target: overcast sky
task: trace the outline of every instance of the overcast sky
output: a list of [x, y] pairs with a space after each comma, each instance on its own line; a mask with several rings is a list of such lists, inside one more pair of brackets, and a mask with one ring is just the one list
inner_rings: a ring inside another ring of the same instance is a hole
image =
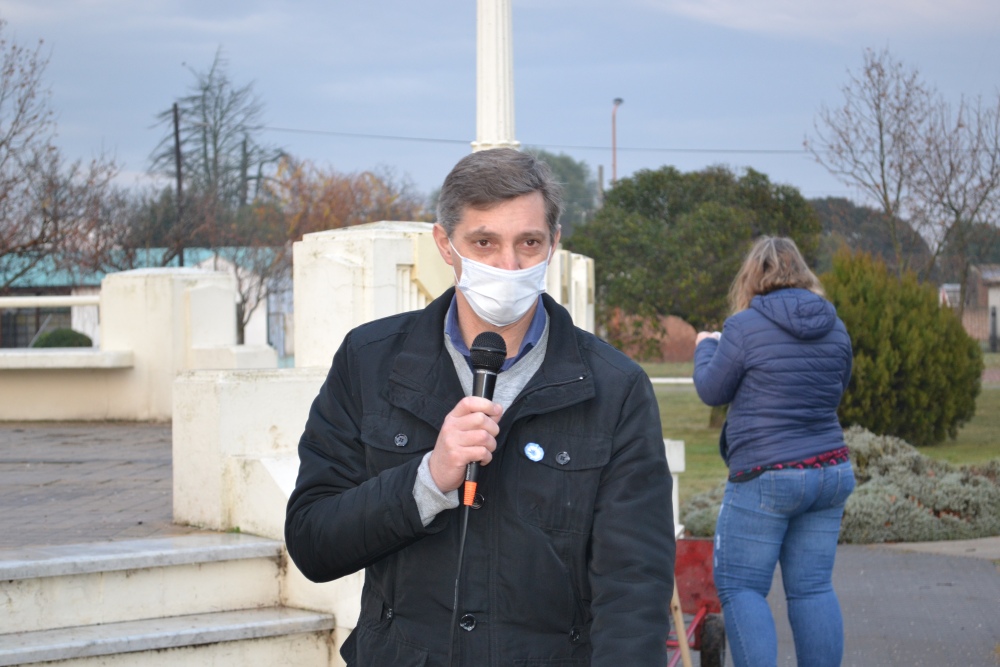
[[[864, 47], [885, 48], [953, 101], [964, 95], [993, 97], [1000, 88], [1000, 1], [982, 0], [513, 0], [515, 107], [518, 141], [588, 162], [596, 177], [599, 164], [610, 181], [612, 99], [625, 99], [617, 113], [618, 177], [669, 164], [686, 171], [723, 163], [737, 169], [750, 166], [813, 197], [854, 195], [800, 150], [820, 107], [840, 105], [848, 70], [859, 70]], [[187, 92], [194, 79], [188, 67], [204, 72], [221, 46], [235, 84], [251, 83], [266, 109], [264, 141], [343, 172], [385, 167], [409, 178], [425, 194], [436, 188], [475, 138], [475, 1], [457, 0], [0, 0], [0, 17], [8, 22], [4, 35], [26, 45], [43, 38], [50, 60], [46, 77], [58, 123], [57, 143], [69, 158], [88, 158], [107, 150], [117, 157], [128, 183], [148, 168], [148, 156], [166, 130], [155, 126], [155, 116]]]

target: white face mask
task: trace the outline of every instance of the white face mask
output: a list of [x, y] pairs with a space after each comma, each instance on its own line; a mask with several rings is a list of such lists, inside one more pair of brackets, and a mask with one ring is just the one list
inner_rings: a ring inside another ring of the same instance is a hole
[[551, 257], [551, 249], [545, 261], [529, 268], [518, 270], [509, 270], [497, 268], [463, 257], [457, 253], [456, 249], [451, 245], [452, 250], [461, 260], [462, 271], [461, 278], [457, 280], [457, 289], [461, 291], [476, 314], [485, 321], [496, 326], [507, 326], [517, 321], [524, 316], [536, 301], [539, 294], [545, 291], [545, 279], [548, 263]]

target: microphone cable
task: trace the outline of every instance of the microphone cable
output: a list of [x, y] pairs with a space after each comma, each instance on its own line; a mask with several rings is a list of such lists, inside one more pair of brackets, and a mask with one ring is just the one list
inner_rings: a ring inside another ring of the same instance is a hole
[[[497, 376], [506, 358], [506, 344], [502, 336], [494, 332], [484, 332], [476, 336], [470, 349], [470, 354], [474, 377], [472, 395], [486, 398], [492, 400]], [[467, 464], [462, 501], [458, 559], [456, 569], [453, 604], [449, 635], [448, 666], [454, 667], [455, 630], [457, 626], [460, 595], [460, 582], [464, 556], [470, 510], [474, 503], [477, 489], [479, 466], [478, 461]]]
[[458, 613], [460, 594], [460, 579], [464, 557], [464, 553], [469, 515], [471, 506], [467, 504], [462, 506], [461, 511], [461, 520], [459, 550], [454, 589], [453, 607], [451, 619], [449, 638], [449, 649], [448, 666], [454, 667], [453, 657], [455, 633], [458, 620]]

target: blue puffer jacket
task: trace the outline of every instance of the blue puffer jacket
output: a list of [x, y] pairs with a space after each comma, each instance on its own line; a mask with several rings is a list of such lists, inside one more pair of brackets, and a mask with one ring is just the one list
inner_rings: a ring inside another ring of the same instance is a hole
[[743, 471], [758, 466], [797, 461], [843, 446], [843, 433], [837, 417], [837, 409], [850, 378], [853, 354], [849, 336], [833, 305], [828, 301], [806, 290], [789, 288], [754, 297], [749, 308], [727, 318], [720, 341], [710, 338], [702, 341], [696, 348], [694, 382], [700, 398], [710, 406], [730, 404], [721, 452], [731, 472]]

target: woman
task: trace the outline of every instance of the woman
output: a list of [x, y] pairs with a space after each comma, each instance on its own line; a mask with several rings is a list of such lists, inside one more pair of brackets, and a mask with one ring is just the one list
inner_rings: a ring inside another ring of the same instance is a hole
[[856, 484], [836, 411], [851, 374], [852, 350], [848, 332], [791, 239], [762, 236], [750, 250], [730, 289], [731, 316], [726, 320], [722, 334], [702, 332], [696, 338], [694, 382], [701, 399], [710, 406], [730, 405], [720, 441], [720, 451], [730, 470], [716, 529], [714, 560], [714, 578], [723, 607], [726, 630], [735, 664], [756, 667], [777, 664], [777, 641], [774, 621], [766, 600], [776, 565], [779, 561], [799, 666], [840, 665], [843, 649], [843, 624], [839, 603], [832, 586], [832, 574], [844, 504]]

